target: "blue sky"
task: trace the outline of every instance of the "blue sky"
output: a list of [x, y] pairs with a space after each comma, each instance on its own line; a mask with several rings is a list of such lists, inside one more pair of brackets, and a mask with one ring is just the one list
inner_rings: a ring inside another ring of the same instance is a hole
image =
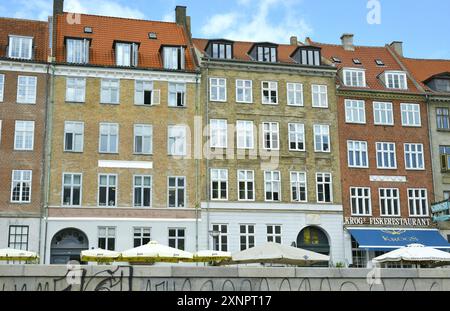
[[[141, 18], [156, 20], [173, 20], [175, 5], [186, 5], [192, 18], [194, 37], [225, 37], [236, 40], [272, 41], [281, 43], [288, 42], [291, 35], [297, 35], [302, 41], [307, 35], [319, 42], [338, 43], [342, 33], [355, 33], [355, 45], [381, 45], [396, 40], [404, 41], [405, 56], [424, 58], [443, 58], [450, 59], [450, 38], [449, 34], [450, 24], [450, 0], [429, 0], [425, 1], [409, 0], [225, 0], [133, 0], [66, 0], [65, 10], [75, 12]], [[43, 19], [51, 13], [53, 0], [0, 0], [0, 16]], [[367, 20], [369, 2], [381, 4], [381, 24], [369, 24]]]

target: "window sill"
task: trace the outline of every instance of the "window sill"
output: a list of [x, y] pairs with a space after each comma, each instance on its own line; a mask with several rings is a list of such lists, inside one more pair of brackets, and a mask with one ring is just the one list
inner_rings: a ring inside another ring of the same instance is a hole
[[83, 151], [74, 151], [64, 150], [64, 153], [71, 154], [82, 154], [85, 152]]
[[353, 169], [366, 170], [371, 168], [367, 166], [367, 167], [350, 166], [348, 166], [349, 169]]
[[10, 201], [10, 204], [19, 205], [28, 205], [32, 203], [31, 201], [29, 202], [16, 202]]
[[119, 103], [110, 103], [100, 102], [101, 105], [107, 105], [118, 106], [121, 104]]
[[153, 153], [147, 154], [137, 153], [133, 153], [134, 156], [150, 157], [154, 156], [154, 155]]
[[329, 106], [324, 107], [326, 106], [312, 106], [312, 108], [323, 109], [329, 109]]
[[287, 104], [287, 107], [298, 108], [303, 108], [306, 106], [302, 105], [299, 105]]
[[374, 124], [374, 126], [387, 127], [393, 127], [396, 125], [394, 124]]
[[35, 150], [33, 149], [14, 149], [13, 152], [29, 153], [33, 152]]
[[36, 105], [36, 102], [32, 103], [18, 102], [16, 102], [16, 104], [21, 105]]
[[168, 108], [175, 109], [186, 109], [189, 107], [185, 106], [167, 106]]
[[254, 104], [253, 100], [252, 102], [246, 102], [236, 101], [236, 104], [242, 104], [247, 105]]
[[119, 155], [119, 152], [103, 152], [99, 151], [98, 154], [103, 155]]
[[450, 132], [450, 128], [448, 129], [438, 129], [435, 131], [439, 132], [443, 132], [447, 133]]
[[85, 101], [81, 102], [73, 101], [67, 101], [66, 99], [65, 103], [68, 104], [85, 104], [86, 102]]
[[279, 103], [262, 103], [262, 105], [271, 106], [279, 106]]

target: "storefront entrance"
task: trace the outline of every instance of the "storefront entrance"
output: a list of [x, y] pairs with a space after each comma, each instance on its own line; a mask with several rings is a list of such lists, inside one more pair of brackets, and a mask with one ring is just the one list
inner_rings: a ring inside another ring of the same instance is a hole
[[76, 261], [80, 262], [80, 255], [81, 251], [89, 249], [89, 244], [87, 236], [81, 231], [77, 229], [72, 228], [68, 228], [56, 233], [51, 242], [51, 254], [50, 263], [55, 264], [64, 265], [71, 261]]

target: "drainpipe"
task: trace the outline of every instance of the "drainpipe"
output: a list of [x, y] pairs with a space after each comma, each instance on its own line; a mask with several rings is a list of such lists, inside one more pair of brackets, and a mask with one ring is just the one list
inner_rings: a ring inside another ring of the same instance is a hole
[[[196, 159], [195, 148], [194, 146], [195, 171], [196, 169], [195, 175], [196, 191], [195, 196], [196, 194], [195, 212], [196, 216], [196, 225], [195, 242], [196, 244], [195, 247], [197, 253], [199, 250], [199, 210], [201, 202], [201, 196], [198, 194], [201, 188], [200, 179], [200, 168], [199, 164], [201, 159]], [[195, 116], [199, 115], [199, 104], [200, 98], [199, 100], [200, 91], [199, 86], [201, 75], [197, 74], [196, 79], [196, 97]], [[194, 130], [194, 144], [195, 142], [195, 136], [196, 134]], [[194, 128], [195, 130], [195, 123]]]
[[435, 151], [433, 148], [433, 137], [432, 133], [431, 124], [430, 103], [430, 95], [426, 94], [425, 96], [426, 100], [427, 118], [428, 126], [429, 144], [431, 159], [431, 164], [432, 168], [431, 171], [433, 183], [433, 187], [434, 201], [437, 202], [442, 201], [437, 199], [437, 195], [436, 191], [437, 191], [435, 176], [435, 169], [436, 167], [434, 162], [433, 159], [435, 159]]
[[[211, 249], [210, 244], [210, 238], [209, 234], [210, 226], [210, 178], [209, 155], [209, 151], [206, 157], [206, 207], [207, 221], [206, 228], [207, 246], [207, 250]], [[206, 126], [209, 126], [209, 77], [209, 65], [210, 64], [206, 63], [206, 69], [205, 78], [206, 80], [204, 84], [206, 85], [205, 90], [205, 98], [206, 106], [205, 110], [206, 118]], [[203, 136], [203, 130], [202, 132], [202, 138]]]
[[50, 174], [51, 176], [50, 168], [52, 145], [52, 131], [53, 123], [52, 125], [54, 104], [55, 97], [54, 99], [55, 71], [55, 67], [53, 63], [50, 67], [51, 67], [50, 97], [47, 115], [47, 122], [46, 139], [45, 171], [46, 173], [44, 186], [47, 191], [45, 191], [44, 208], [43, 220], [44, 222], [44, 264], [46, 259], [48, 248], [47, 250], [48, 234], [48, 212], [50, 192]]

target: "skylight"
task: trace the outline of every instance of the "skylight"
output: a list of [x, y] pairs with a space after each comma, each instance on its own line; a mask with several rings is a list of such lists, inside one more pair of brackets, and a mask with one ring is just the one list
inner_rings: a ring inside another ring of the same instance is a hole
[[385, 66], [384, 62], [380, 59], [376, 59], [375, 61], [378, 66]]

